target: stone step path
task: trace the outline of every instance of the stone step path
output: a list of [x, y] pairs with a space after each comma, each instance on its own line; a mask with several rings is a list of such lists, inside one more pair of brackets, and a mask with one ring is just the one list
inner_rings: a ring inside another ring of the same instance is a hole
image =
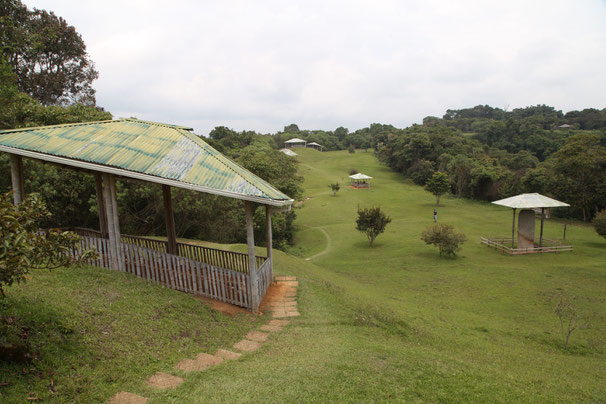
[[[287, 318], [300, 316], [296, 300], [298, 285], [297, 277], [291, 276], [276, 276], [275, 281], [269, 288], [260, 308], [261, 311], [271, 311], [273, 319], [259, 328], [259, 331], [251, 331], [240, 341], [234, 344], [232, 348], [240, 352], [223, 349], [219, 349], [212, 355], [205, 353], [200, 353], [193, 359], [184, 359], [175, 365], [175, 369], [184, 372], [202, 372], [209, 368], [220, 364], [226, 361], [240, 359], [244, 353], [257, 351], [270, 337], [271, 333], [280, 332], [291, 321]], [[147, 386], [160, 390], [164, 390], [176, 388], [186, 380], [184, 378], [163, 372], [157, 372], [146, 381]], [[145, 404], [149, 398], [123, 391], [116, 394], [109, 399], [108, 404]]]

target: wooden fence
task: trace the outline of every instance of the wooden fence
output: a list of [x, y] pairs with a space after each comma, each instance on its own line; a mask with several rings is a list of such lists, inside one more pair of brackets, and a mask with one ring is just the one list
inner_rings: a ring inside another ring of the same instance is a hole
[[[166, 241], [123, 235], [121, 239], [120, 248], [124, 261], [124, 270], [139, 277], [176, 290], [208, 297], [225, 302], [252, 309], [252, 293], [248, 268], [244, 266], [248, 255], [187, 244], [179, 243], [179, 256], [166, 253]], [[82, 248], [95, 249], [100, 257], [89, 261], [89, 264], [111, 269], [110, 248], [108, 239], [99, 237], [95, 234], [89, 233], [89, 235], [81, 235], [81, 244]], [[256, 257], [257, 269], [255, 273], [258, 284], [256, 289], [259, 296], [256, 301], [261, 302], [271, 281], [271, 260], [264, 257]], [[78, 251], [72, 253], [77, 256]]]
[[539, 248], [539, 240], [535, 240], [535, 247], [529, 248], [516, 248], [512, 248], [512, 241], [511, 237], [481, 237], [481, 243], [494, 248], [506, 254], [513, 255], [518, 255], [538, 253], [554, 253], [568, 251], [573, 251], [573, 246], [564, 244], [559, 241], [550, 239], [543, 239]]

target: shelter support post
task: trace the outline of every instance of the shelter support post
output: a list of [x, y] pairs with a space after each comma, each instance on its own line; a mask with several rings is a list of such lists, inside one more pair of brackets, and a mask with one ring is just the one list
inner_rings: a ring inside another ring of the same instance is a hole
[[11, 178], [13, 193], [14, 204], [17, 205], [23, 201], [25, 196], [24, 187], [23, 162], [20, 155], [10, 154]]
[[178, 251], [174, 218], [172, 203], [171, 190], [170, 186], [166, 185], [162, 185], [164, 204], [165, 220], [167, 236], [168, 243], [167, 244], [167, 249], [169, 254], [178, 255]]
[[272, 217], [271, 207], [268, 205], [266, 205], [266, 233], [267, 253], [267, 257], [270, 262], [270, 279], [273, 280], [273, 265], [272, 252], [273, 248], [272, 229]]
[[514, 244], [515, 228], [515, 220], [516, 208], [513, 208], [513, 212], [512, 229], [512, 239], [511, 246], [512, 250], [514, 248]]
[[100, 230], [102, 238], [108, 238], [108, 229], [106, 207], [103, 192], [103, 182], [101, 173], [95, 173], [96, 189], [96, 193], [98, 208], [98, 214], [99, 218]]
[[114, 174], [103, 174], [103, 192], [105, 203], [107, 223], [108, 225], [108, 233], [110, 244], [110, 254], [112, 266], [115, 269], [123, 271], [125, 266], [123, 254], [121, 253], [120, 236], [117, 203], [117, 198], [115, 180]]
[[544, 223], [545, 207], [541, 208], [541, 219], [540, 234], [539, 243], [539, 247], [542, 247], [543, 229]]
[[245, 206], [246, 228], [247, 234], [248, 256], [249, 279], [251, 308], [254, 313], [257, 313], [259, 305], [258, 286], [256, 270], [254, 239], [253, 216], [252, 202], [248, 201], [244, 201]]

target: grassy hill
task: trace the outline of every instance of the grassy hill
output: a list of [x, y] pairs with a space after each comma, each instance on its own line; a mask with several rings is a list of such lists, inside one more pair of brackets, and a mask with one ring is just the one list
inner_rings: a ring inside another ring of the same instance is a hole
[[[486, 203], [443, 197], [438, 212], [438, 221], [452, 224], [469, 238], [457, 259], [440, 258], [437, 249], [420, 241], [420, 232], [433, 222], [434, 197], [378, 163], [372, 153], [322, 152], [300, 149], [301, 174], [305, 175], [306, 203], [297, 212], [297, 242], [289, 254], [275, 251], [276, 273], [298, 276], [300, 282], [298, 299], [301, 316], [257, 352], [197, 374], [189, 374], [185, 383], [171, 392], [151, 392], [143, 381], [156, 371], [170, 371], [178, 358], [229, 346], [257, 323], [267, 320], [221, 316], [189, 297], [119, 273], [101, 270], [66, 270], [55, 273], [36, 273], [27, 285], [9, 288], [9, 297], [23, 316], [29, 312], [51, 313], [32, 322], [31, 328], [53, 333], [45, 363], [44, 377], [18, 375], [18, 368], [9, 368], [11, 386], [0, 387], [0, 393], [21, 399], [27, 391], [47, 389], [48, 369], [54, 366], [55, 386], [69, 385], [52, 396], [52, 401], [95, 401], [124, 389], [150, 397], [150, 403], [185, 402], [361, 402], [404, 401], [503, 402], [606, 401], [606, 343], [603, 332], [606, 325], [606, 243], [588, 225], [569, 224], [567, 238], [576, 246], [573, 253], [508, 257], [479, 244], [480, 235], [506, 235], [510, 233], [511, 211]], [[559, 291], [578, 296], [577, 306], [591, 327], [574, 332], [568, 350], [564, 350], [552, 297]], [[372, 248], [363, 234], [354, 229], [357, 207], [379, 205], [394, 219]], [[370, 190], [356, 190], [344, 187], [334, 197], [327, 184], [338, 181], [345, 186], [350, 167], [376, 178]], [[563, 222], [549, 220], [545, 227], [546, 237], [561, 237]], [[103, 341], [106, 326], [114, 337], [111, 343]], [[8, 305], [3, 306], [2, 316], [7, 316]], [[128, 326], [129, 319], [139, 319]]]

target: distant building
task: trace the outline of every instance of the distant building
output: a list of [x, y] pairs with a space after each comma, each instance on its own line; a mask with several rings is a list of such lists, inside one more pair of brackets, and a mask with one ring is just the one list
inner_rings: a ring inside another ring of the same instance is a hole
[[311, 142], [313, 143], [309, 143], [305, 146], [308, 148], [313, 148], [321, 152], [322, 152], [323, 146], [315, 142]]
[[563, 124], [557, 127], [563, 129], [568, 129], [572, 128], [572, 125], [567, 124]]
[[289, 156], [294, 157], [294, 156], [298, 156], [298, 154], [291, 150], [287, 148], [284, 148], [279, 151]]
[[285, 141], [285, 148], [304, 147], [306, 147], [307, 142], [304, 140], [296, 138], [295, 138]]

